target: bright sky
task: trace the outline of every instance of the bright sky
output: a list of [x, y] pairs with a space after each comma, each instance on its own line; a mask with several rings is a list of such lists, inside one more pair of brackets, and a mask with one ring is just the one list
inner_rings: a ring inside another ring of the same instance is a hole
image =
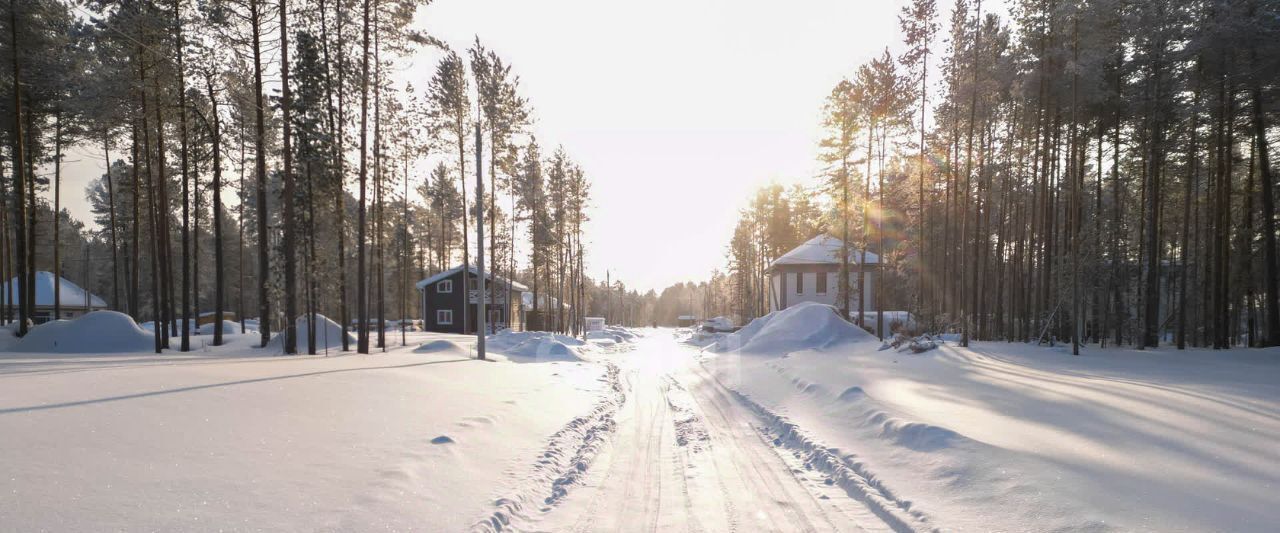
[[[705, 280], [714, 268], [724, 268], [726, 246], [741, 208], [755, 188], [768, 182], [814, 184], [820, 107], [833, 84], [887, 47], [896, 53], [901, 47], [897, 15], [905, 0], [794, 0], [786, 2], [751, 0], [652, 0], [645, 2], [602, 2], [598, 0], [437, 0], [419, 15], [423, 26], [461, 52], [477, 37], [511, 64], [536, 112], [536, 133], [547, 155], [558, 143], [583, 166], [593, 184], [593, 207], [588, 233], [588, 274], [603, 279], [606, 270], [632, 288], [659, 290], [678, 281]], [[65, 184], [64, 201], [79, 219], [89, 218], [82, 190], [89, 174], [101, 174], [101, 160], [84, 160]], [[435, 55], [424, 55], [403, 75], [422, 88], [433, 71]], [[938, 2], [943, 27], [952, 2]]]
[[561, 144], [583, 166], [593, 183], [594, 207], [589, 232], [589, 274], [603, 278], [605, 269], [632, 288], [659, 290], [678, 281], [705, 280], [714, 268], [724, 268], [726, 246], [741, 208], [753, 189], [769, 182], [813, 182], [818, 167], [815, 161], [820, 106], [832, 86], [856, 66], [899, 42], [897, 17], [902, 1], [798, 0], [786, 2], [746, 0], [653, 0], [646, 2], [479, 0], [438, 0], [422, 14], [427, 29], [461, 50], [477, 36], [511, 63], [522, 80], [522, 89], [535, 107], [540, 142]]

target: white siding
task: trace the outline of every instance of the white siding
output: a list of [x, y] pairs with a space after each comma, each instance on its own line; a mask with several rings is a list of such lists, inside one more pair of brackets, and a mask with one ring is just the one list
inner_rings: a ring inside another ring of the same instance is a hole
[[[803, 277], [802, 291], [796, 292], [796, 273], [787, 272], [771, 274], [770, 284], [773, 292], [769, 299], [771, 310], [775, 311], [781, 308], [790, 307], [802, 302], [813, 302], [837, 306], [839, 273], [816, 273], [812, 272], [800, 273]], [[875, 310], [875, 280], [876, 272], [867, 272], [863, 292], [867, 296], [866, 310]], [[850, 310], [856, 312], [858, 308], [858, 295], [856, 289], [858, 272], [850, 272], [849, 281], [852, 293], [850, 297]], [[825, 294], [817, 293], [817, 278], [819, 274], [828, 276], [827, 290]], [[784, 289], [782, 275], [787, 276]]]

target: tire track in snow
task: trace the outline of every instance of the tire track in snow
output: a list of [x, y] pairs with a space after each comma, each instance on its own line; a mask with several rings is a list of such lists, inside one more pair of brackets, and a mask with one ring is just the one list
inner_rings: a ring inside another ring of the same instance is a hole
[[570, 487], [580, 482], [607, 438], [617, 427], [615, 419], [616, 413], [627, 398], [620, 380], [618, 366], [607, 362], [607, 370], [602, 380], [606, 383], [605, 394], [587, 414], [575, 418], [550, 437], [547, 445], [528, 479], [512, 496], [500, 498], [494, 502], [496, 510], [473, 526], [472, 530], [479, 532], [497, 532], [513, 529], [513, 522], [526, 517], [526, 509], [544, 511], [554, 506], [567, 495]]
[[869, 471], [864, 464], [843, 457], [838, 450], [826, 447], [818, 443], [785, 417], [777, 414], [738, 391], [724, 387], [765, 423], [761, 429], [766, 438], [773, 437], [773, 445], [793, 450], [801, 454], [807, 464], [824, 473], [850, 496], [861, 502], [890, 527], [900, 533], [932, 532], [941, 531], [938, 527], [929, 523], [929, 516], [913, 506], [910, 501], [901, 499], [885, 486], [874, 473]]

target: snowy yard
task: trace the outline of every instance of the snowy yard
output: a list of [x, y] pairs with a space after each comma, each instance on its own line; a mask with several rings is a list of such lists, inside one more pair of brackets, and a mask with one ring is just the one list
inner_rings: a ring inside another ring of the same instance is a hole
[[518, 488], [557, 431], [579, 415], [589, 411], [602, 390], [603, 367], [570, 361], [526, 364], [469, 360], [464, 350], [450, 349], [415, 354], [413, 347], [436, 339], [469, 343], [473, 338], [413, 333], [408, 347], [367, 355], [272, 357], [250, 347], [252, 340], [234, 335], [231, 345], [195, 355], [133, 353], [91, 356], [9, 353], [0, 355], [0, 433], [6, 451], [0, 458], [0, 529], [21, 531], [190, 530], [464, 530], [491, 512], [493, 499]]

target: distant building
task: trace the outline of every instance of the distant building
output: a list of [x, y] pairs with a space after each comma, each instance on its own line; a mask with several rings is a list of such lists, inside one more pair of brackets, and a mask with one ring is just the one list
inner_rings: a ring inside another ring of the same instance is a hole
[[[89, 292], [78, 285], [64, 278], [57, 278], [49, 271], [37, 271], [35, 278], [35, 298], [32, 322], [38, 324], [58, 318], [65, 319], [73, 319], [92, 311], [109, 309], [108, 304], [101, 298]], [[12, 292], [12, 304], [16, 310], [23, 288], [15, 276], [0, 288], [0, 307], [9, 301]], [[57, 280], [59, 297], [61, 301], [60, 310], [61, 317], [54, 317], [55, 278]]]
[[687, 327], [692, 327], [696, 325], [698, 321], [697, 317], [693, 315], [679, 315], [677, 318], [677, 326], [682, 328]]
[[[415, 285], [420, 293], [420, 303], [422, 311], [422, 328], [426, 331], [457, 333], [475, 333], [478, 321], [478, 309], [481, 296], [478, 287], [479, 274], [475, 266], [471, 266], [464, 279], [463, 267], [458, 266], [420, 281]], [[520, 308], [524, 293], [529, 291], [526, 286], [486, 272], [486, 286], [485, 295], [488, 325], [496, 331], [504, 328], [523, 329], [524, 316]], [[463, 330], [463, 310], [467, 313], [466, 318], [467, 330]], [[514, 312], [508, 312], [508, 302], [515, 302]], [[512, 293], [508, 299], [509, 289]]]
[[[839, 307], [839, 274], [841, 267], [840, 257], [843, 241], [826, 234], [820, 234], [783, 255], [771, 263], [768, 269], [770, 284], [770, 311], [782, 310], [802, 302], [816, 302]], [[867, 252], [863, 264], [863, 252], [851, 246], [849, 250], [849, 286], [848, 307], [852, 315], [859, 310], [859, 297], [865, 298], [867, 312], [875, 309], [875, 281], [879, 273], [880, 259], [877, 254]], [[859, 272], [865, 272], [862, 292], [856, 290]]]

